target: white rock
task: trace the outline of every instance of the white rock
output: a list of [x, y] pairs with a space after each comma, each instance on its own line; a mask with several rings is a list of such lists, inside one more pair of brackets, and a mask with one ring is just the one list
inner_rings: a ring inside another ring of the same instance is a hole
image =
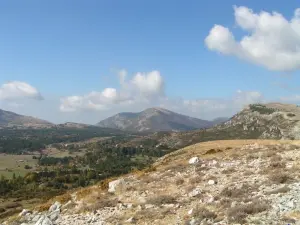
[[156, 207], [152, 204], [145, 204], [145, 209], [148, 209]]
[[192, 215], [193, 211], [193, 208], [189, 210], [188, 213], [190, 215]]
[[115, 180], [111, 182], [109, 182], [109, 187], [108, 192], [113, 193], [117, 191], [122, 191], [125, 185], [125, 183], [124, 179], [117, 179], [119, 180]]
[[201, 191], [202, 192], [200, 188], [195, 188], [195, 189], [191, 191], [188, 195], [190, 197], [194, 197], [199, 195], [200, 193], [201, 195]]
[[36, 225], [53, 225], [52, 221], [47, 217], [46, 216], [42, 216], [35, 224]]
[[127, 220], [125, 221], [128, 223], [132, 223], [136, 220], [132, 217], [131, 217]]
[[193, 157], [189, 160], [189, 164], [196, 164], [200, 162], [200, 161], [199, 157]]
[[52, 212], [48, 215], [51, 221], [55, 221], [59, 216], [60, 214], [60, 210], [58, 207], [58, 209]]
[[237, 204], [236, 200], [235, 202], [234, 200], [231, 204], [231, 208], [235, 207]]
[[56, 211], [56, 210], [60, 209], [61, 205], [59, 202], [55, 202], [54, 204], [50, 206], [49, 211], [50, 212]]
[[209, 180], [208, 183], [210, 185], [214, 185], [216, 182], [213, 180]]
[[20, 214], [19, 212], [19, 216], [25, 216], [28, 212], [29, 214], [29, 210], [25, 209], [24, 208]]

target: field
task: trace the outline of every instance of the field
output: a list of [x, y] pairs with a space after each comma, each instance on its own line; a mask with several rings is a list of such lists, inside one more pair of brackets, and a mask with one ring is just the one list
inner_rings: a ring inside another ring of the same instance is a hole
[[[36, 169], [37, 159], [33, 159], [33, 155], [14, 155], [0, 154], [0, 176], [3, 175], [8, 178], [12, 177], [13, 173], [15, 173], [17, 177], [19, 175], [23, 176], [24, 175], [30, 171], [32, 171]], [[32, 167], [32, 169], [24, 169], [25, 165]]]

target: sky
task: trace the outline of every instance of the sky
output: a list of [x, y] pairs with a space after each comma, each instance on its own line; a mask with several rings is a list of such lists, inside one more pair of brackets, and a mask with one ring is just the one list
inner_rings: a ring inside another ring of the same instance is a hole
[[162, 107], [180, 113], [203, 119], [231, 116], [248, 104], [260, 102], [279, 102], [300, 104], [300, 10], [298, 0], [283, 1], [233, 0], [220, 1], [216, 0], [161, 1], [119, 0], [53, 0], [49, 1], [25, 0], [0, 1], [0, 108], [22, 114], [36, 117], [56, 123], [62, 123], [68, 121], [93, 124], [118, 112], [138, 112], [150, 107]]

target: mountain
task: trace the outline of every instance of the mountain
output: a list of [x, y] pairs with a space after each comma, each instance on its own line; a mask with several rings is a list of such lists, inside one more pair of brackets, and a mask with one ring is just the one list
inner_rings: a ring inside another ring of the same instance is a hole
[[0, 108], [0, 127], [15, 126], [34, 127], [48, 127], [53, 125], [50, 122], [36, 118], [28, 116], [20, 115], [13, 112], [2, 110]]
[[167, 146], [170, 148], [179, 148], [200, 142], [216, 140], [251, 139], [283, 139], [287, 140], [291, 139], [300, 140], [300, 109], [297, 105], [277, 103], [269, 103], [267, 104], [252, 104], [247, 106], [241, 111], [225, 122], [204, 130], [196, 130], [184, 132], [157, 132], [148, 136], [148, 138], [162, 145]]
[[99, 122], [96, 126], [111, 128], [115, 128], [123, 130], [144, 132], [149, 131], [185, 131], [198, 129], [212, 127], [218, 121], [211, 121], [203, 120], [183, 115], [161, 108], [150, 108], [138, 113], [125, 112], [127, 113], [120, 113]]

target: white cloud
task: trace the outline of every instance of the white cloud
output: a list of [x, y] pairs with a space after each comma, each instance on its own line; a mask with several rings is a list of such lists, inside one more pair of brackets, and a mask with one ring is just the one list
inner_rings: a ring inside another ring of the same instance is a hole
[[16, 100], [25, 98], [29, 98], [39, 100], [43, 99], [39, 91], [34, 87], [27, 83], [19, 81], [12, 81], [10, 82], [4, 83], [0, 88], [0, 100]]
[[137, 103], [146, 102], [154, 98], [158, 98], [164, 94], [164, 84], [163, 79], [158, 70], [147, 73], [138, 73], [134, 75], [132, 79], [128, 81], [126, 80], [127, 74], [127, 70], [121, 70], [118, 74], [120, 79], [121, 89], [119, 90], [112, 88], [106, 88], [100, 92], [96, 91], [91, 92], [82, 96], [69, 96], [61, 99], [60, 110], [64, 112], [72, 112], [86, 110], [94, 110], [98, 111], [110, 109], [118, 105], [131, 105]]
[[137, 73], [133, 78], [131, 82], [141, 94], [148, 96], [155, 95], [159, 95], [164, 94], [164, 82], [162, 76], [161, 76], [159, 71], [153, 71], [149, 73]]
[[300, 69], [300, 8], [295, 10], [293, 18], [289, 20], [284, 17], [278, 12], [273, 12], [271, 13], [263, 11], [258, 14], [253, 12], [252, 10], [244, 6], [238, 7], [234, 6], [234, 15], [237, 26], [247, 33], [240, 41], [236, 41], [232, 32], [227, 28], [221, 25], [214, 25], [209, 34], [205, 40], [205, 44], [210, 50], [219, 52], [228, 55], [233, 55], [240, 58], [274, 71], [290, 71]]

